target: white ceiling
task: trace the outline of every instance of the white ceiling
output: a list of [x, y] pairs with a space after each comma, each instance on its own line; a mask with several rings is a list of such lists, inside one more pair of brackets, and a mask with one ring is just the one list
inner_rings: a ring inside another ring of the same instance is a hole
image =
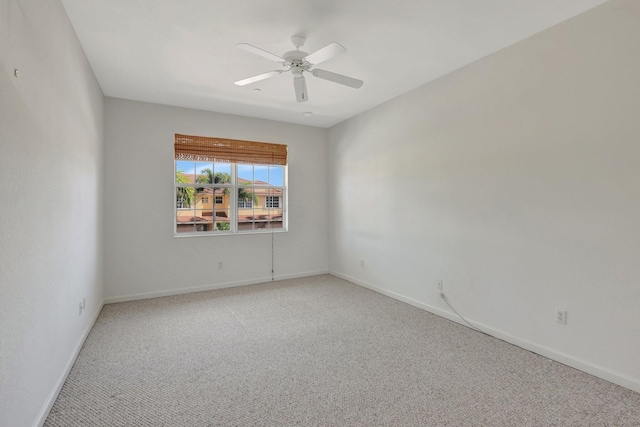
[[[214, 111], [322, 127], [329, 127], [600, 4], [605, 0], [239, 0], [62, 0], [104, 93], [109, 96]], [[279, 64], [236, 47], [236, 43], [248, 43], [278, 55], [293, 49], [289, 38], [295, 34], [305, 35], [306, 41], [303, 51], [312, 52], [334, 41], [346, 46], [347, 52], [322, 64], [320, 68], [365, 80], [364, 86], [357, 90], [307, 75], [308, 102], [296, 103], [291, 74], [285, 74], [243, 87], [234, 85], [234, 81], [280, 68]], [[311, 117], [302, 116], [302, 112], [313, 112]]]

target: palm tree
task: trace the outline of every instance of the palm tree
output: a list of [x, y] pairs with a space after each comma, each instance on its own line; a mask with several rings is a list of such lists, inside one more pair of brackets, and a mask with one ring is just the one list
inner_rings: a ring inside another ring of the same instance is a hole
[[226, 173], [220, 172], [214, 173], [210, 168], [206, 168], [201, 170], [201, 175], [196, 176], [196, 182], [199, 183], [216, 183], [214, 184], [220, 183], [224, 184], [225, 183], [230, 183], [231, 179], [230, 175]]
[[[238, 200], [246, 201], [251, 200], [255, 204], [259, 203], [258, 202], [258, 197], [249, 189], [239, 188], [238, 191]], [[243, 183], [245, 184], [240, 184], [243, 185], [249, 185], [249, 183]]]
[[[229, 174], [221, 172], [214, 173], [210, 168], [201, 169], [201, 174], [196, 177], [196, 183], [221, 184], [231, 183], [231, 178]], [[250, 190], [239, 188], [238, 193], [238, 200], [246, 201], [251, 200], [255, 203], [258, 203], [258, 197]], [[222, 193], [226, 195], [229, 194], [229, 188], [224, 188]], [[242, 185], [247, 185], [250, 183], [245, 183]]]
[[[177, 190], [179, 197], [183, 204], [183, 206], [188, 208], [192, 206], [195, 196], [195, 189], [192, 187], [178, 187]], [[190, 183], [189, 177], [184, 174], [183, 171], [176, 171], [176, 183], [183, 184]]]
[[[221, 172], [214, 173], [210, 168], [206, 168], [201, 170], [201, 175], [196, 176], [196, 183], [207, 183], [209, 184], [214, 183], [216, 184], [221, 183], [223, 184], [231, 182], [231, 178], [229, 174]], [[229, 195], [229, 188], [223, 188], [222, 191], [224, 195]]]
[[213, 173], [211, 169], [210, 168], [206, 168], [201, 170], [201, 174], [196, 176], [195, 182], [198, 183], [213, 183]]

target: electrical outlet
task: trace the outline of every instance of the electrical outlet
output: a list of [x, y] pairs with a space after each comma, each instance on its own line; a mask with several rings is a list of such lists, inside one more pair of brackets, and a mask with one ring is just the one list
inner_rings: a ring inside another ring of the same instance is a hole
[[361, 268], [364, 268], [364, 260], [360, 260], [360, 264]]
[[562, 310], [556, 309], [556, 322], [562, 324], [567, 324], [567, 312], [566, 310]]
[[222, 262], [219, 262], [218, 265], [218, 269], [222, 269], [223, 267], [223, 266]]

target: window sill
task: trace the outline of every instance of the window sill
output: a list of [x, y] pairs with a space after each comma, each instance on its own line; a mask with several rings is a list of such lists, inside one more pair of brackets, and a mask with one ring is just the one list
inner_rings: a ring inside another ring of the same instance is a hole
[[174, 233], [174, 238], [206, 237], [217, 236], [225, 236], [248, 235], [255, 235], [272, 234], [285, 233], [289, 231], [283, 229], [277, 230], [265, 229], [267, 230], [253, 230], [249, 231], [227, 232], [209, 232], [187, 233]]

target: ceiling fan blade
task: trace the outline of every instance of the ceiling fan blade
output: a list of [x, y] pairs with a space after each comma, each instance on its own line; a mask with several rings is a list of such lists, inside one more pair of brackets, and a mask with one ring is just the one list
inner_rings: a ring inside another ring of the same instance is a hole
[[364, 82], [360, 80], [354, 78], [339, 74], [320, 69], [315, 69], [310, 72], [316, 77], [327, 80], [347, 86], [358, 89], [362, 86]]
[[297, 102], [304, 102], [308, 101], [308, 97], [305, 79], [304, 76], [295, 76], [294, 79], [294, 87], [296, 95]]
[[283, 58], [264, 50], [256, 47], [252, 45], [244, 43], [236, 44], [236, 46], [244, 50], [248, 51], [276, 62], [281, 63], [287, 62]]
[[316, 65], [333, 58], [347, 51], [341, 44], [334, 42], [324, 47], [319, 49], [302, 59], [312, 64]]
[[258, 75], [241, 80], [234, 82], [236, 85], [241, 86], [267, 79], [273, 77], [282, 73], [282, 71], [273, 71]]

